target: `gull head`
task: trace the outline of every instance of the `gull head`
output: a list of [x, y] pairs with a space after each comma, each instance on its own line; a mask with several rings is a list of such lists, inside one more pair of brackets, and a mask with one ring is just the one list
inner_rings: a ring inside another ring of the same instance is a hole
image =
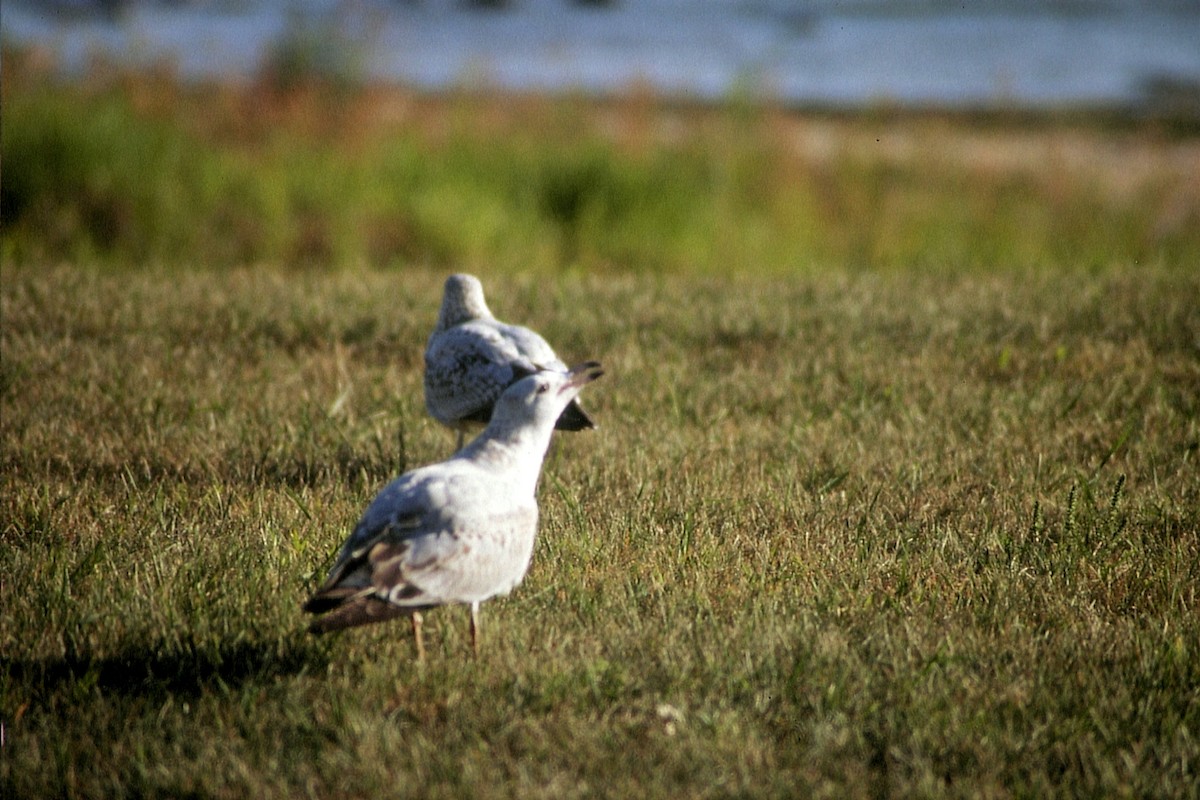
[[486, 302], [481, 281], [472, 275], [460, 273], [451, 275], [445, 280], [442, 304], [440, 309], [437, 330], [443, 330], [473, 320], [482, 318], [489, 319], [493, 316]]
[[544, 427], [549, 431], [568, 404], [579, 394], [583, 387], [603, 374], [599, 361], [588, 361], [575, 366], [566, 372], [544, 370], [525, 377], [508, 387], [496, 403], [492, 418], [492, 423], [506, 428], [527, 426]]

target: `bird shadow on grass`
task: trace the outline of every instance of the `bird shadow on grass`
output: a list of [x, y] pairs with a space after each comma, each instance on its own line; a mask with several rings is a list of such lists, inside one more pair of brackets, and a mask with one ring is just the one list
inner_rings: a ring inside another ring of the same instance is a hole
[[269, 683], [280, 677], [323, 672], [330, 661], [327, 644], [310, 637], [293, 636], [282, 640], [261, 641], [241, 639], [197, 645], [191, 642], [151, 642], [131, 643], [103, 656], [71, 651], [63, 657], [46, 659], [14, 659], [0, 656], [0, 673], [10, 686], [23, 686], [34, 695], [46, 697], [65, 691], [79, 695], [97, 690], [105, 694], [136, 696], [197, 695], [208, 689], [230, 690], [251, 683]]

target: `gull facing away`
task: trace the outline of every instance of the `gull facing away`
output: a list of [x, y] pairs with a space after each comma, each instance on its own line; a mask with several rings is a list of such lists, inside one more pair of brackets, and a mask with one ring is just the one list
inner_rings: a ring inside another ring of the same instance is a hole
[[[528, 375], [544, 370], [566, 372], [567, 366], [541, 336], [530, 329], [497, 321], [487, 305], [481, 282], [473, 275], [455, 274], [447, 277], [437, 323], [428, 341], [425, 353], [424, 391], [427, 410], [435, 419], [458, 432], [457, 446], [461, 449], [465, 430], [471, 423], [486, 424], [498, 399], [506, 388]], [[556, 429], [572, 431], [595, 428], [594, 423], [573, 399], [561, 413], [555, 425]]]
[[556, 419], [584, 386], [602, 375], [598, 362], [586, 362], [564, 372], [544, 371], [523, 378], [504, 391], [484, 432], [448, 460], [410, 471], [386, 486], [369, 506], [344, 545], [327, 578], [303, 609], [319, 615], [309, 629], [321, 633], [410, 615], [419, 659], [424, 657], [421, 611], [449, 603], [469, 603], [472, 647], [478, 653], [478, 612], [481, 601], [508, 593], [523, 580], [531, 559], [538, 519], [535, 490]]

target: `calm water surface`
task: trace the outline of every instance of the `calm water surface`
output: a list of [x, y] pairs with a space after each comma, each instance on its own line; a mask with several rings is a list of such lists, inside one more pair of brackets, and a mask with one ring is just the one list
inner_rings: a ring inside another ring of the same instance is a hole
[[855, 105], [884, 100], [901, 104], [984, 105], [1137, 104], [1165, 90], [1200, 96], [1200, 0], [1040, 0], [975, 0], [971, 2], [833, 0], [628, 0], [600, 6], [562, 0], [512, 0], [501, 8], [484, 9], [466, 0], [294, 0], [288, 3], [246, 0], [109, 3], [119, 11], [97, 12], [98, 2], [3, 2], [0, 23], [8, 40], [52, 47], [69, 69], [83, 69], [91, 52], [135, 63], [168, 59], [186, 76], [251, 77], [280, 42], [309, 35], [320, 54], [361, 74], [432, 88], [482, 84], [509, 88], [614, 92], [640, 83], [663, 93], [713, 100], [749, 88], [792, 102]]

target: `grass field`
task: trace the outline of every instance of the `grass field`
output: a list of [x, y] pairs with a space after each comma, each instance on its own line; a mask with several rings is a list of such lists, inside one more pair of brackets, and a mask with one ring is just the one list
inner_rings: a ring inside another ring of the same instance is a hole
[[601, 357], [610, 371], [585, 397], [601, 430], [558, 437], [542, 479], [543, 526], [530, 576], [510, 598], [485, 604], [483, 657], [471, 660], [464, 609], [431, 612], [423, 668], [403, 623], [314, 640], [298, 610], [359, 511], [389, 475], [447, 455], [453, 438], [425, 417], [420, 400], [421, 349], [437, 307], [440, 272], [101, 273], [64, 267], [6, 271], [3, 284], [3, 543], [0, 560], [4, 796], [801, 796], [1195, 796], [1200, 755], [1200, 483], [1197, 479], [1200, 277], [1194, 272], [1115, 268], [1097, 275], [953, 276], [825, 274], [785, 279], [636, 278], [489, 281], [497, 313], [534, 322], [571, 358]]
[[[821, 118], [748, 108], [678, 109], [636, 96], [611, 104], [356, 93], [349, 97], [177, 85], [151, 77], [74, 88], [5, 61], [0, 363], [0, 797], [1157, 797], [1196, 798], [1200, 784], [1200, 188], [1197, 139], [1152, 126], [884, 117]], [[528, 579], [509, 597], [484, 604], [482, 657], [472, 660], [464, 608], [428, 613], [423, 665], [403, 623], [315, 639], [299, 610], [367, 501], [396, 473], [447, 456], [454, 437], [427, 418], [420, 397], [422, 354], [447, 270], [478, 271], [499, 316], [538, 327], [568, 361], [600, 358], [608, 371], [583, 397], [600, 430], [557, 437], [541, 478], [541, 532]], [[333, 110], [353, 115], [348, 138], [329, 131]]]

